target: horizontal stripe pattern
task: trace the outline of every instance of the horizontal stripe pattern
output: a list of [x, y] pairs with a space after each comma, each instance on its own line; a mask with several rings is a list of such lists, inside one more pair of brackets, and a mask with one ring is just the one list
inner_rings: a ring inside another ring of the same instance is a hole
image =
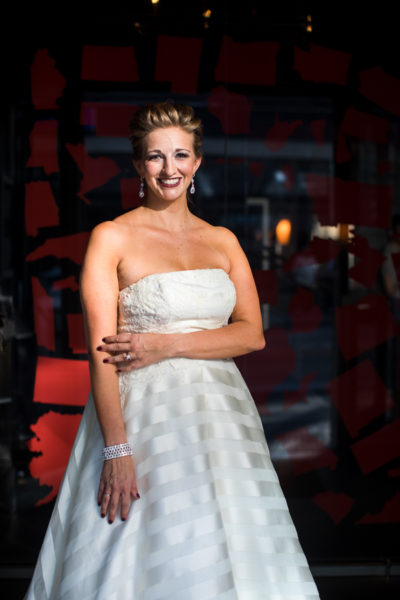
[[[230, 360], [201, 361], [173, 359], [123, 376], [121, 380], [121, 400], [128, 439], [134, 449], [134, 457], [141, 499], [133, 503], [129, 517], [123, 524], [119, 519], [112, 525], [100, 518], [96, 498], [101, 466], [102, 438], [91, 396], [87, 404], [26, 600], [315, 600], [319, 597], [268, 452], [260, 418], [253, 400], [234, 362]], [[157, 278], [152, 277], [125, 289], [124, 298], [136, 293], [135, 289], [155, 285]], [[212, 278], [220, 279], [212, 269]]]

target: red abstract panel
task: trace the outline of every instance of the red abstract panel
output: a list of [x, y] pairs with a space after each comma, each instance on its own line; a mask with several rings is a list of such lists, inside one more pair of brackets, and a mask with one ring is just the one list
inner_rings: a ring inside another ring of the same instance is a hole
[[387, 74], [383, 71], [382, 67], [376, 67], [359, 72], [360, 86], [360, 92], [371, 101], [387, 110], [395, 115], [400, 116], [400, 79]]
[[74, 145], [66, 142], [66, 148], [73, 158], [83, 175], [80, 186], [79, 197], [89, 204], [91, 204], [84, 195], [94, 189], [103, 185], [113, 177], [120, 173], [120, 169], [116, 163], [112, 159], [104, 157], [93, 158], [89, 156], [85, 147], [81, 144]]
[[[171, 91], [175, 93], [188, 93], [195, 94], [197, 90], [198, 77], [202, 48], [203, 40], [199, 38], [193, 38], [175, 37], [164, 35], [159, 35], [157, 45], [157, 56], [155, 77], [156, 81], [171, 81]], [[179, 57], [179, 68], [177, 68], [176, 60], [171, 57]]]
[[133, 178], [120, 178], [121, 196], [121, 200], [123, 210], [129, 210], [135, 208], [141, 204], [141, 199], [139, 198], [140, 180], [138, 177]]
[[312, 499], [315, 504], [329, 515], [335, 524], [339, 524], [350, 511], [354, 503], [354, 499], [343, 493], [337, 493], [329, 491], [316, 494]]
[[265, 167], [264, 163], [260, 161], [249, 161], [249, 167], [251, 172], [254, 177], [259, 177], [263, 171]]
[[310, 44], [310, 49], [308, 52], [296, 47], [294, 50], [294, 69], [298, 71], [302, 79], [308, 81], [332, 83], [341, 85], [345, 85], [351, 57], [349, 53], [343, 52], [313, 44]]
[[75, 415], [60, 414], [50, 411], [38, 419], [37, 423], [30, 426], [36, 437], [30, 440], [27, 444], [30, 451], [36, 453], [40, 452], [40, 456], [36, 456], [30, 461], [29, 468], [32, 477], [39, 479], [40, 486], [49, 486], [52, 488], [50, 492], [36, 503], [37, 506], [47, 503], [56, 497], [68, 460], [81, 418], [81, 414]]
[[393, 163], [390, 161], [382, 161], [378, 163], [378, 175], [381, 176], [385, 175], [387, 173], [391, 172], [393, 169]]
[[336, 148], [336, 152], [335, 159], [337, 163], [341, 164], [351, 159], [352, 155], [350, 151], [345, 137], [343, 133], [339, 130], [337, 137]]
[[377, 144], [387, 143], [390, 128], [390, 124], [389, 120], [356, 110], [350, 106], [346, 111], [338, 136], [339, 143], [337, 145], [337, 162], [344, 162], [352, 157], [345, 141], [344, 135], [349, 135], [355, 138], [363, 140], [367, 140]]
[[83, 80], [106, 81], [131, 82], [135, 82], [139, 80], [135, 54], [133, 46], [120, 46], [116, 47], [106, 46], [99, 46], [83, 45], [81, 76]]
[[340, 244], [330, 239], [323, 239], [315, 236], [304, 250], [294, 254], [290, 258], [283, 266], [283, 271], [288, 272], [307, 266], [315, 264], [322, 264], [336, 258], [341, 249]]
[[74, 354], [78, 354], [87, 353], [87, 349], [85, 337], [83, 315], [81, 314], [68, 314], [67, 319], [69, 347], [72, 349]]
[[362, 112], [350, 107], [346, 111], [341, 127], [341, 132], [362, 140], [368, 140], [374, 143], [379, 144], [387, 142], [390, 129], [390, 123], [388, 119]]
[[260, 42], [242, 43], [234, 42], [229, 36], [224, 36], [218, 61], [215, 72], [215, 78], [217, 81], [224, 82], [238, 83], [244, 85], [260, 85], [273, 86], [276, 82], [276, 59], [280, 47], [279, 43], [273, 42]]
[[313, 201], [313, 211], [318, 217], [321, 225], [337, 225], [338, 223], [378, 227], [389, 229], [391, 225], [393, 196], [393, 187], [388, 185], [381, 185], [362, 183], [355, 181], [345, 181], [335, 177], [313, 174], [307, 174], [306, 179], [307, 190]]
[[393, 469], [388, 469], [388, 477], [399, 477], [400, 475], [400, 468], [391, 468]]
[[293, 333], [315, 331], [319, 326], [322, 320], [322, 312], [319, 306], [314, 303], [314, 294], [310, 291], [303, 288], [299, 288], [291, 299], [289, 306], [289, 314], [292, 322], [291, 331]]
[[350, 447], [363, 473], [367, 474], [386, 464], [390, 461], [399, 457], [400, 453], [400, 419], [397, 420], [385, 426], [378, 431], [359, 441], [354, 443]]
[[66, 80], [59, 72], [55, 65], [55, 60], [51, 58], [47, 49], [38, 49], [35, 54], [33, 63], [31, 67], [31, 80], [32, 102], [36, 110], [47, 109], [58, 109], [57, 101], [61, 96], [64, 89]]
[[53, 255], [58, 258], [68, 258], [77, 264], [81, 264], [83, 259], [87, 244], [89, 239], [90, 233], [84, 232], [80, 233], [49, 239], [42, 245], [37, 248], [26, 257], [26, 261], [30, 261], [37, 260], [46, 256]]
[[266, 346], [264, 350], [253, 353], [247, 356], [235, 358], [235, 361], [246, 376], [246, 381], [256, 402], [260, 405], [260, 412], [268, 413], [268, 411], [265, 407], [266, 398], [277, 386], [281, 384], [294, 369], [296, 365], [296, 355], [289, 341], [287, 331], [274, 327], [265, 331]]
[[70, 276], [63, 279], [54, 282], [53, 287], [54, 290], [58, 290], [69, 289], [73, 291], [77, 291], [79, 290], [79, 286], [77, 281], [75, 277], [74, 276]]
[[315, 120], [311, 122], [311, 128], [313, 137], [319, 147], [323, 145], [325, 140], [324, 137], [325, 132], [327, 124], [327, 123], [326, 119], [318, 119], [320, 120]]
[[250, 119], [252, 103], [247, 100], [246, 96], [228, 91], [224, 87], [220, 86], [211, 91], [208, 100], [208, 111], [219, 119], [224, 133], [230, 135], [249, 133], [250, 129]]
[[384, 413], [394, 405], [388, 390], [372, 364], [369, 360], [365, 360], [332, 380], [327, 386], [330, 395], [347, 429], [352, 437], [358, 436], [362, 428], [369, 424], [373, 419]]
[[39, 356], [36, 369], [34, 392], [34, 397], [33, 401], [48, 404], [84, 406], [86, 403], [90, 389], [90, 383], [88, 361], [73, 360]]
[[25, 223], [27, 235], [32, 236], [37, 236], [39, 228], [55, 226], [59, 225], [59, 218], [58, 209], [51, 188], [50, 183], [46, 181], [25, 183]]
[[58, 124], [56, 120], [47, 120], [45, 121], [37, 121], [34, 125], [33, 129], [29, 136], [30, 146], [30, 155], [27, 163], [27, 167], [43, 167], [47, 175], [59, 171], [58, 156]]
[[375, 514], [368, 514], [363, 517], [357, 521], [357, 524], [387, 523], [396, 523], [400, 522], [400, 492], [396, 492], [394, 496], [387, 501], [381, 511]]
[[348, 271], [348, 276], [368, 287], [372, 287], [375, 283], [379, 268], [381, 266], [385, 259], [379, 250], [370, 247], [367, 239], [361, 236], [354, 236], [350, 241], [348, 245], [348, 251], [356, 256], [361, 260]]
[[392, 260], [396, 275], [398, 280], [400, 281], [400, 254], [398, 253], [391, 253], [390, 256]]
[[302, 378], [299, 387], [296, 391], [284, 391], [284, 398], [283, 409], [286, 410], [292, 406], [300, 402], [307, 403], [307, 394], [308, 388], [311, 382], [317, 377], [318, 371], [313, 372], [309, 373]]
[[278, 151], [282, 149], [285, 145], [289, 137], [293, 132], [296, 129], [304, 123], [300, 120], [292, 121], [280, 121], [277, 112], [274, 118], [274, 124], [267, 133], [264, 138], [264, 144], [272, 151]]
[[256, 285], [259, 297], [261, 303], [276, 305], [278, 300], [278, 279], [277, 274], [275, 270], [271, 270], [253, 269], [253, 275]]
[[80, 121], [82, 125], [95, 128], [96, 136], [117, 137], [127, 138], [129, 133], [129, 123], [132, 116], [139, 107], [133, 105], [118, 103], [83, 102], [81, 108]]
[[340, 350], [347, 361], [362, 353], [373, 348], [399, 334], [400, 330], [391, 312], [387, 302], [383, 296], [367, 295], [354, 305], [345, 305], [336, 309], [337, 336]]
[[283, 187], [289, 191], [290, 190], [291, 190], [295, 182], [295, 172], [293, 166], [290, 164], [285, 164], [282, 168], [282, 172], [283, 172], [285, 176], [285, 180], [283, 183]]
[[291, 345], [286, 331], [277, 327], [273, 327], [265, 331], [266, 347], [262, 352], [257, 354], [257, 359], [261, 353], [263, 355], [263, 366], [260, 370], [259, 377], [264, 379], [266, 383], [266, 389], [267, 393], [271, 392], [286, 379], [289, 374], [295, 369], [296, 361], [296, 355]]
[[288, 453], [294, 474], [297, 475], [323, 468], [335, 469], [338, 461], [336, 455], [329, 449], [315, 436], [311, 434], [308, 428], [303, 427], [275, 437], [284, 447]]
[[35, 330], [37, 345], [51, 351], [55, 351], [54, 313], [53, 301], [41, 284], [38, 278], [32, 276], [32, 284], [33, 306]]

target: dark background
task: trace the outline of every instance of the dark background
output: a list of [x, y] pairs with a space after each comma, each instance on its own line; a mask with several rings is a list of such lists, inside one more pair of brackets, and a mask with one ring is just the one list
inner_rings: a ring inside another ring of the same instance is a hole
[[[237, 360], [260, 410], [274, 463], [323, 599], [399, 594], [400, 444], [398, 354], [399, 303], [388, 295], [382, 280], [392, 215], [400, 212], [400, 82], [397, 21], [387, 2], [357, 10], [340, 3], [323, 10], [317, 2], [282, 3], [274, 13], [266, 2], [178, 2], [162, 0], [155, 6], [144, 0], [123, 8], [75, 7], [6, 9], [2, 27], [2, 73], [0, 305], [4, 349], [0, 356], [0, 521], [0, 574], [10, 598], [20, 598], [31, 574], [87, 393], [88, 381], [77, 280], [88, 232], [97, 224], [137, 205], [138, 181], [132, 165], [126, 133], [129, 114], [150, 100], [172, 99], [193, 105], [203, 119], [205, 131], [204, 161], [197, 178], [193, 210], [207, 221], [229, 227], [238, 235], [254, 270], [262, 304], [267, 343], [266, 350]], [[275, 226], [284, 218], [292, 223], [289, 244], [280, 245]]]

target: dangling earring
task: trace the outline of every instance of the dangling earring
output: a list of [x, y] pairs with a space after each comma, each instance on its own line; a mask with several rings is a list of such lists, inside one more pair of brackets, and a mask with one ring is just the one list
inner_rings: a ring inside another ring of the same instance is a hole
[[190, 193], [192, 194], [196, 193], [195, 192], [194, 177], [195, 176], [193, 176], [190, 189]]
[[144, 191], [144, 180], [141, 176], [140, 178], [140, 185], [139, 194], [138, 194], [140, 199], [143, 199], [145, 194]]

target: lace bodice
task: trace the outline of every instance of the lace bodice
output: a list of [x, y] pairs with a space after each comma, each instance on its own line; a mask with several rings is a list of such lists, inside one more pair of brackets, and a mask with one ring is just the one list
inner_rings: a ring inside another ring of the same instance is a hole
[[179, 333], [218, 328], [226, 325], [236, 303], [236, 295], [234, 285], [226, 272], [221, 268], [177, 271], [151, 274], [128, 286], [120, 291], [119, 298], [119, 309], [118, 332], [134, 332]]

